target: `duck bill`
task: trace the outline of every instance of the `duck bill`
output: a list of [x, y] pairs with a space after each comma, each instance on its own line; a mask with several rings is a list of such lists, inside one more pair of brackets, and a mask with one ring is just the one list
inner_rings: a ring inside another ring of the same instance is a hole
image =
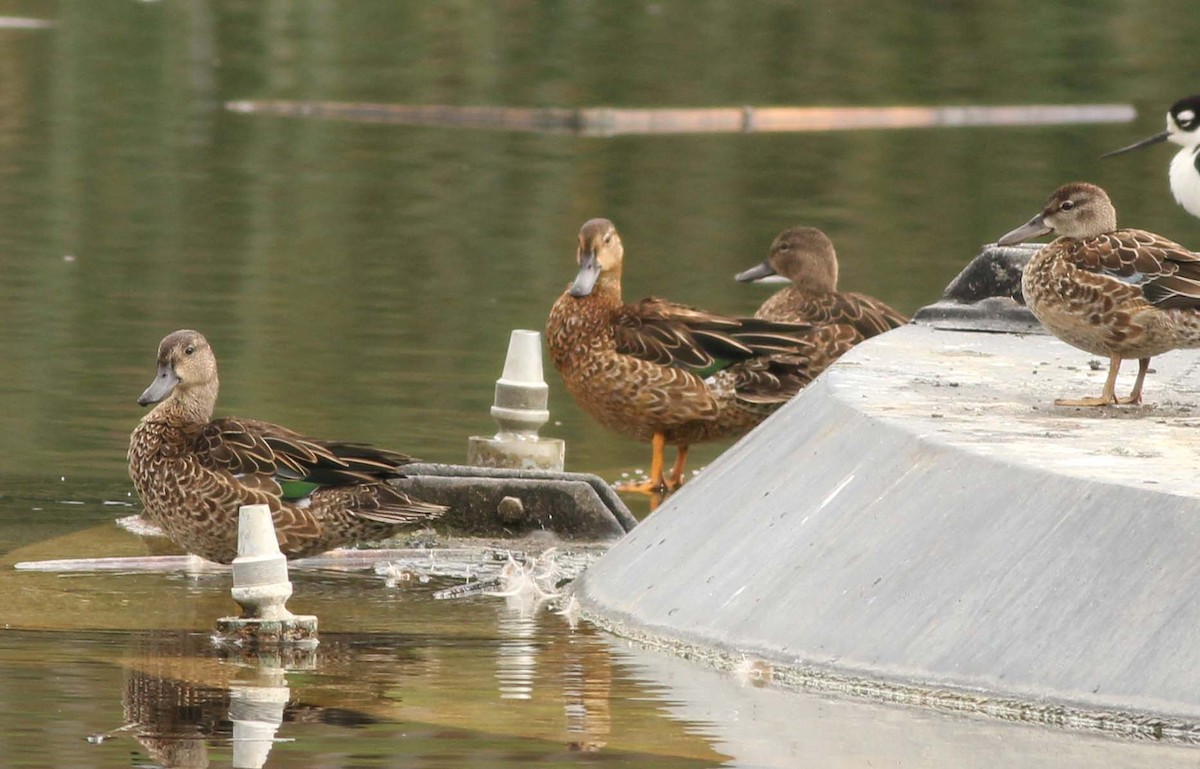
[[569, 289], [570, 296], [583, 297], [590, 295], [595, 286], [601, 271], [596, 251], [580, 251], [579, 260], [580, 267], [574, 282]]
[[1044, 223], [1043, 215], [1039, 214], [1023, 225], [1011, 231], [998, 239], [997, 244], [1003, 246], [1015, 245], [1053, 232], [1052, 228]]
[[1169, 134], [1166, 130], [1160, 133], [1125, 147], [1103, 154], [1100, 158], [1107, 158], [1133, 151], [1145, 147], [1164, 142], [1168, 140]]
[[739, 282], [751, 282], [775, 275], [778, 273], [772, 268], [768, 262], [765, 261], [760, 264], [745, 270], [735, 275], [735, 280]]
[[138, 399], [139, 405], [145, 406], [159, 402], [166, 398], [180, 381], [169, 364], [158, 365], [158, 372], [153, 382], [141, 395]]

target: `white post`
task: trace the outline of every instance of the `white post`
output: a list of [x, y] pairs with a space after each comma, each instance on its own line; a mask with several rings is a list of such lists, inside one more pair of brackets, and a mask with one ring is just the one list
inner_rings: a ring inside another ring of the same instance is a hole
[[317, 617], [309, 615], [293, 615], [286, 607], [286, 601], [292, 596], [293, 586], [289, 580], [286, 558], [280, 551], [269, 506], [265, 505], [246, 505], [239, 508], [238, 553], [232, 564], [233, 578], [232, 596], [243, 609], [242, 616], [220, 618], [217, 622], [216, 643], [241, 646], [248, 649], [267, 647], [287, 647], [312, 650], [317, 646]]
[[269, 507], [264, 504], [242, 506], [239, 511], [238, 553], [233, 562], [233, 597], [244, 610], [243, 617], [277, 620], [293, 617], [284, 604], [292, 594], [292, 585], [289, 580], [286, 559], [279, 548]]
[[492, 437], [470, 437], [468, 449], [468, 464], [479, 466], [520, 468], [559, 471], [563, 470], [565, 447], [561, 439], [539, 437], [538, 430], [549, 420], [548, 401], [548, 387], [543, 375], [541, 333], [533, 330], [513, 330], [511, 334], [503, 372], [495, 387], [494, 403], [490, 411], [500, 430]]

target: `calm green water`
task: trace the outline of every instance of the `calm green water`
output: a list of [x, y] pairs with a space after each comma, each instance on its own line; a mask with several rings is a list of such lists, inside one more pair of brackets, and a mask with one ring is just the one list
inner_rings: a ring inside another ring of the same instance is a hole
[[[434, 603], [431, 593], [436, 584], [387, 588], [379, 578], [295, 572], [296, 607], [321, 613], [322, 643], [312, 655], [275, 659], [215, 651], [206, 632], [176, 630], [87, 632], [11, 630], [0, 635], [4, 675], [0, 679], [0, 763], [7, 767], [88, 766], [236, 766], [245, 737], [237, 722], [275, 720], [268, 767], [446, 766], [636, 766], [697, 767], [718, 765], [725, 757], [681, 720], [663, 717], [661, 688], [631, 672], [607, 639], [585, 626], [572, 630], [565, 620], [549, 612], [526, 613], [493, 598]], [[91, 577], [87, 593], [98, 601], [114, 598], [119, 583], [126, 602], [149, 604], [155, 594], [183, 594], [192, 605], [229, 608], [226, 576], [189, 578], [155, 575], [123, 575], [111, 579]], [[185, 625], [191, 610], [171, 609]], [[358, 622], [354, 614], [373, 615], [369, 622]], [[346, 624], [359, 625], [360, 631], [345, 633]], [[78, 583], [64, 589], [86, 592]]]
[[[840, 247], [843, 287], [873, 293], [908, 313], [931, 300], [980, 246], [1028, 218], [1057, 184], [1082, 177], [1107, 187], [1126, 222], [1200, 244], [1200, 225], [1170, 201], [1164, 148], [1100, 164], [1097, 155], [1160, 129], [1167, 105], [1197, 88], [1191, 63], [1200, 25], [1192, 0], [1088, 3], [844, 2], [373, 2], [0, 0], [0, 14], [50, 19], [51, 29], [0, 29], [0, 416], [0, 552], [74, 532], [131, 512], [124, 453], [160, 337], [181, 326], [201, 329], [212, 342], [222, 365], [222, 411], [277, 421], [317, 435], [374, 442], [438, 461], [462, 461], [468, 435], [494, 429], [487, 414], [510, 328], [541, 328], [550, 305], [573, 275], [575, 233], [585, 219], [604, 215], [619, 224], [627, 245], [626, 296], [656, 295], [733, 313], [751, 313], [767, 291], [733, 283], [732, 273], [760, 260], [776, 231], [800, 223], [823, 227]], [[220, 105], [239, 98], [547, 107], [644, 106], [1134, 103], [1142, 114], [1134, 125], [953, 129], [785, 135], [590, 138], [283, 119], [226, 113]], [[59, 724], [27, 741], [21, 724], [0, 720], [0, 743], [7, 765], [83, 764], [124, 765], [150, 759], [126, 743], [82, 744], [83, 733], [118, 726], [124, 648], [138, 640], [131, 629], [112, 637], [0, 635], [0, 679], [25, 674], [48, 690], [36, 717]], [[581, 415], [550, 371], [553, 434], [568, 439], [568, 468], [613, 476], [646, 464], [647, 448], [610, 435]], [[515, 733], [502, 754], [486, 752], [499, 727], [452, 733], [478, 765], [514, 766], [542, 755]], [[329, 765], [410, 765], [354, 758], [345, 725], [313, 725]], [[387, 741], [403, 729], [387, 714], [352, 733]], [[418, 751], [432, 767], [444, 762], [436, 728]], [[147, 582], [159, 602], [175, 600], [179, 581]], [[487, 637], [493, 619], [472, 615], [461, 620]], [[711, 445], [693, 454], [698, 467], [723, 448]], [[363, 671], [390, 664], [368, 657]]]

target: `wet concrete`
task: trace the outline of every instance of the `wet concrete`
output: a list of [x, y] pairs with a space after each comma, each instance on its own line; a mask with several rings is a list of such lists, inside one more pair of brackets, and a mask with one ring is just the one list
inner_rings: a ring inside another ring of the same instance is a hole
[[[1122, 731], [1190, 739], [1200, 718], [1200, 607], [1192, 598], [1200, 589], [1200, 442], [1200, 354], [1176, 351], [1155, 360], [1141, 407], [1082, 409], [1053, 406], [1054, 397], [1099, 394], [1107, 367], [1050, 337], [956, 332], [911, 325], [864, 343], [678, 493], [595, 564], [579, 582], [577, 596], [598, 621], [613, 629], [729, 661], [745, 654], [767, 661], [780, 681], [907, 702], [942, 701], [948, 709], [985, 710], [996, 700], [1016, 718], [1102, 727], [1119, 723]], [[1132, 370], [1117, 387], [1129, 389]]]

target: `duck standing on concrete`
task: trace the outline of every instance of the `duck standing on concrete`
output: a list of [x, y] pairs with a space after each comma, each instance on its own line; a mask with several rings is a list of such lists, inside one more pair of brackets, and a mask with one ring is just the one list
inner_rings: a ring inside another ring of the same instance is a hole
[[[654, 297], [626, 305], [621, 296], [623, 245], [614, 224], [603, 218], [585, 222], [578, 236], [578, 276], [555, 303], [547, 321], [547, 341], [554, 364], [580, 407], [604, 426], [632, 438], [653, 444], [649, 480], [622, 490], [647, 492], [670, 491], [681, 485], [689, 444], [743, 435], [790, 398], [854, 343], [850, 327], [816, 328], [749, 318], [726, 317]], [[670, 478], [664, 476], [664, 448], [669, 443], [678, 447], [677, 457]]]
[[[1200, 347], [1200, 255], [1158, 235], [1137, 229], [1117, 229], [1115, 209], [1105, 191], [1092, 184], [1077, 182], [1060, 187], [1049, 199], [1039, 215], [999, 239], [999, 245], [1011, 245], [1054, 232], [1058, 237], [1032, 257], [1023, 273], [1022, 286], [1026, 304], [1045, 327], [1068, 344], [1109, 359], [1109, 374], [1100, 397], [1056, 400], [1056, 405], [1093, 406], [1140, 403], [1143, 383], [1151, 357], [1177, 348]], [[1139, 359], [1138, 376], [1129, 397], [1119, 398], [1114, 394], [1117, 374], [1123, 359]]]
[[1165, 131], [1123, 148], [1107, 153], [1101, 157], [1110, 157], [1162, 142], [1169, 141], [1183, 147], [1172, 159], [1169, 169], [1170, 186], [1176, 201], [1194, 216], [1200, 217], [1200, 95], [1193, 95], [1177, 101], [1167, 113]]
[[859, 335], [859, 341], [905, 324], [908, 319], [878, 299], [858, 293], [837, 291], [838, 261], [833, 243], [823, 231], [812, 227], [792, 227], [781, 232], [772, 243], [765, 261], [736, 275], [738, 282], [750, 282], [776, 274], [790, 279], [792, 285], [782, 289], [766, 300], [755, 313], [755, 317], [784, 322], [809, 324], [819, 326], [840, 324], [852, 326]]
[[148, 516], [169, 538], [189, 552], [226, 564], [237, 555], [238, 513], [240, 505], [265, 504], [270, 507], [281, 550], [288, 557], [305, 556], [360, 541], [387, 537], [402, 527], [431, 520], [446, 512], [444, 507], [414, 499], [386, 482], [403, 476], [402, 467], [413, 461], [412, 457], [359, 444], [316, 440], [266, 422], [235, 418], [212, 419], [219, 388], [216, 358], [206, 338], [197, 331], [177, 330], [159, 343], [156, 378], [137, 401], [142, 405], [157, 404], [133, 430], [128, 454], [130, 475]]

